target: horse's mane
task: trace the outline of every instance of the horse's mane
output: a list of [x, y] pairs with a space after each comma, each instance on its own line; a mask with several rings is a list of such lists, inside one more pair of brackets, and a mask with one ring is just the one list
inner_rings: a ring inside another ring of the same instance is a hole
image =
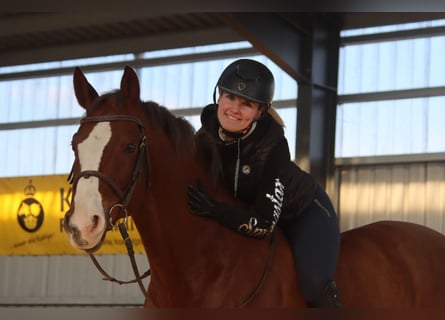
[[166, 107], [162, 106], [157, 103], [152, 101], [142, 103], [143, 109], [149, 120], [151, 125], [162, 129], [169, 137], [178, 152], [192, 152], [197, 153], [199, 161], [204, 165], [209, 173], [212, 180], [215, 182], [220, 172], [220, 161], [216, 146], [209, 134], [202, 130], [195, 131], [194, 127], [183, 117], [177, 117], [170, 112]]
[[141, 104], [144, 111], [151, 125], [155, 128], [159, 128], [163, 130], [171, 140], [177, 151], [182, 152], [196, 152], [197, 145], [195, 138], [195, 131], [192, 125], [187, 120], [182, 117], [175, 117], [166, 107], [162, 106], [157, 103], [152, 101], [148, 101]]

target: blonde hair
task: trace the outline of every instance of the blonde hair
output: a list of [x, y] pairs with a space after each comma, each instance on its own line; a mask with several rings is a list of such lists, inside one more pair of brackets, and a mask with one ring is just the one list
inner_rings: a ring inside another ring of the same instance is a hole
[[285, 126], [283, 119], [280, 116], [274, 107], [271, 106], [268, 110], [268, 112], [272, 117], [280, 126], [284, 128]]

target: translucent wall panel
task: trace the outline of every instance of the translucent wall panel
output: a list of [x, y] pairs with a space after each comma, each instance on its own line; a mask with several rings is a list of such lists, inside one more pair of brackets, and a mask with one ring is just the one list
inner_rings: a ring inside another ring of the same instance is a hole
[[[141, 95], [143, 100], [152, 100], [171, 109], [181, 109], [193, 107], [202, 107], [213, 102], [213, 91], [217, 81], [221, 73], [225, 67], [236, 59], [231, 58], [214, 61], [208, 61], [151, 67], [142, 69], [140, 78], [141, 84]], [[261, 62], [268, 66], [274, 75], [275, 79], [275, 93], [274, 100], [296, 99], [297, 93], [297, 86], [296, 81], [278, 67], [275, 63], [263, 56], [259, 55], [247, 57]]]
[[[124, 69], [120, 70], [111, 71], [103, 72], [84, 72], [85, 75], [88, 81], [94, 88], [98, 93], [99, 95], [113, 91], [120, 88], [120, 84]], [[72, 96], [75, 97], [75, 92], [74, 94], [72, 75], [70, 75], [71, 87], [70, 91]], [[83, 110], [79, 105], [76, 100], [75, 104], [77, 109]]]
[[440, 86], [445, 86], [445, 59], [442, 58], [445, 51], [445, 36], [437, 37], [405, 40], [345, 46], [340, 51], [339, 86], [339, 94], [347, 94], [399, 90]]
[[204, 53], [220, 51], [245, 48], [250, 48], [253, 46], [247, 41], [237, 41], [239, 42], [226, 43], [206, 45], [190, 47], [182, 48], [177, 48], [161, 50], [152, 51], [146, 52], [142, 54], [142, 58], [155, 58], [177, 56], [186, 55], [190, 55], [198, 53]]
[[445, 25], [445, 20], [434, 20], [418, 22], [413, 22], [401, 24], [393, 25], [387, 25], [356, 29], [346, 30], [341, 31], [341, 35], [342, 37], [362, 35], [373, 34], [406, 30], [411, 30], [443, 26]]
[[78, 126], [60, 126], [53, 127], [17, 130], [0, 131], [0, 150], [3, 150], [3, 155], [0, 159], [0, 177], [4, 177], [34, 175], [42, 175], [63, 174], [68, 173], [74, 160], [71, 148], [71, 138]]
[[0, 82], [0, 101], [2, 101], [0, 116], [0, 123], [24, 122], [29, 121], [54, 119], [80, 117], [84, 112], [79, 108], [73, 92], [72, 76], [63, 76], [61, 77], [52, 77], [33, 79], [8, 81], [6, 82]]
[[443, 139], [443, 120], [445, 116], [445, 97], [409, 99], [361, 103], [355, 103], [340, 105], [337, 110], [336, 157], [344, 157], [402, 154], [445, 152], [445, 139]]
[[[346, 45], [340, 49], [340, 56], [338, 90], [339, 95], [374, 93], [388, 91], [388, 100], [362, 103], [349, 103], [337, 106], [336, 157], [346, 157], [403, 154], [445, 152], [445, 144], [441, 127], [441, 119], [445, 119], [445, 91], [443, 97], [420, 98], [396, 100], [391, 100], [391, 92], [395, 93], [399, 90], [419, 89], [445, 86], [445, 60], [443, 56], [445, 49], [445, 36], [426, 36], [421, 38], [392, 41], [386, 41], [363, 44]], [[379, 27], [342, 32], [342, 36], [374, 34], [378, 33], [438, 26], [444, 26], [445, 20], [439, 20], [399, 25]]]

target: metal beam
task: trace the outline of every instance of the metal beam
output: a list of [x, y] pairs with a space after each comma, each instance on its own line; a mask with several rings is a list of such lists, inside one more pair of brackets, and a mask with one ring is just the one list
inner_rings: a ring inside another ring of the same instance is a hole
[[393, 155], [371, 156], [355, 157], [351, 157], [337, 158], [335, 161], [335, 166], [339, 168], [342, 167], [353, 167], [370, 166], [394, 164], [405, 164], [422, 163], [441, 162], [445, 162], [445, 153], [441, 152], [436, 153], [423, 153], [413, 154]]
[[407, 99], [424, 98], [440, 96], [444, 96], [445, 90], [445, 86], [441, 86], [439, 87], [435, 87], [417, 88], [400, 90], [373, 92], [366, 93], [348, 94], [338, 96], [338, 104], [372, 102], [390, 100]]
[[346, 36], [342, 37], [341, 42], [341, 46], [354, 45], [359, 45], [373, 43], [378, 43], [386, 41], [395, 41], [411, 39], [415, 39], [429, 37], [441, 36], [445, 35], [445, 26], [437, 26], [439, 27], [418, 28], [420, 29], [403, 30], [388, 32], [383, 32], [368, 34], [364, 34], [356, 36]]
[[[222, 51], [215, 51], [211, 52], [187, 54], [178, 56], [172, 56], [157, 58], [141, 58], [137, 57], [133, 59], [107, 63], [78, 65], [85, 72], [97, 72], [117, 70], [123, 69], [126, 65], [130, 65], [135, 68], [154, 66], [169, 65], [185, 63], [190, 63], [209, 60], [235, 57], [250, 56], [258, 53], [255, 49], [248, 47], [250, 48], [245, 48]], [[53, 76], [58, 76], [72, 74], [73, 72], [73, 65], [68, 67], [60, 67], [16, 72], [4, 73], [0, 73], [0, 81], [8, 81], [22, 79], [39, 78]]]
[[303, 30], [297, 30], [296, 26], [289, 22], [289, 15], [293, 16], [298, 14], [289, 14], [284, 19], [282, 13], [248, 13], [234, 13], [221, 15], [221, 19], [229, 26], [239, 33], [242, 37], [251, 42], [256, 49], [266, 55], [292, 77], [298, 81], [305, 81], [302, 71], [301, 61], [296, 54], [296, 50], [302, 46], [303, 37], [302, 36]]

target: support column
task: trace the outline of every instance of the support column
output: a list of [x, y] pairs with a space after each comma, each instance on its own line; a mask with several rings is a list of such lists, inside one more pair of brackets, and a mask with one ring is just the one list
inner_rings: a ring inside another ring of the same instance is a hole
[[304, 45], [300, 48], [299, 56], [302, 61], [300, 65], [305, 66], [301, 71], [304, 80], [298, 82], [298, 98], [296, 162], [302, 168], [308, 171], [325, 187], [329, 177], [333, 177], [334, 171], [335, 145], [335, 133], [337, 98], [338, 57], [339, 45], [339, 30], [315, 18], [309, 23], [311, 31], [305, 39]]

